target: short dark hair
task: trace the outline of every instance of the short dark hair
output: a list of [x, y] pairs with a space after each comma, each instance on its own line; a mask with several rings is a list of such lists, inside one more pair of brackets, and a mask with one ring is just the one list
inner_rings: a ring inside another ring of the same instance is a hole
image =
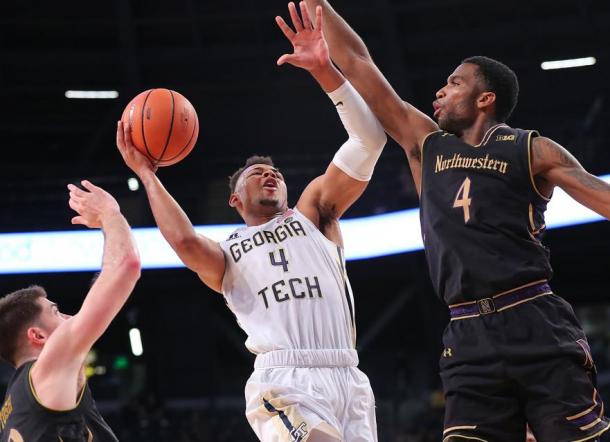
[[255, 164], [263, 164], [271, 166], [274, 166], [273, 161], [270, 156], [265, 156], [253, 155], [246, 160], [245, 164], [233, 173], [229, 178], [229, 186], [232, 194], [234, 192], [238, 180], [244, 170], [251, 166]]
[[478, 66], [477, 75], [484, 81], [486, 90], [496, 94], [495, 117], [500, 122], [504, 122], [508, 120], [516, 106], [518, 101], [519, 89], [519, 85], [517, 77], [514, 71], [504, 64], [494, 59], [483, 56], [472, 56], [463, 60], [462, 63], [470, 63]]
[[22, 338], [23, 332], [37, 320], [42, 310], [42, 306], [36, 301], [40, 298], [46, 298], [47, 294], [44, 288], [35, 285], [22, 289], [18, 290], [0, 298], [0, 358], [15, 366], [19, 348], [19, 343]]

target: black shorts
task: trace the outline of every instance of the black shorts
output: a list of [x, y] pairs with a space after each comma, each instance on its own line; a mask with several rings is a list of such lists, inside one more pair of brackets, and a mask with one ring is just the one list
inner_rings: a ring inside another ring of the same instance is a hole
[[603, 414], [603, 402], [596, 389], [595, 369], [585, 335], [569, 304], [555, 294], [549, 294], [499, 312], [477, 317], [450, 321], [443, 336], [444, 350], [440, 361], [441, 375], [446, 401], [443, 441], [450, 442], [464, 440], [499, 442], [524, 442], [527, 422], [539, 442], [594, 441], [610, 428], [610, 422]]

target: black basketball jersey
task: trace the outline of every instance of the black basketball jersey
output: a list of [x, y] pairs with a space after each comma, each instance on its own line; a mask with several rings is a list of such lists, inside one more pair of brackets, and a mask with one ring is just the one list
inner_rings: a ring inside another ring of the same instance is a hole
[[89, 387], [85, 385], [80, 395], [78, 403], [74, 409], [67, 411], [55, 411], [47, 408], [40, 404], [31, 385], [30, 370], [35, 361], [30, 361], [19, 367], [9, 383], [4, 403], [0, 412], [0, 442], [118, 442], [117, 438], [98, 412]]
[[441, 131], [430, 134], [423, 143], [420, 221], [426, 256], [433, 285], [438, 295], [449, 305], [489, 297], [534, 281], [549, 279], [552, 275], [548, 250], [539, 242], [540, 235], [545, 229], [544, 214], [548, 200], [536, 188], [531, 169], [530, 145], [532, 137], [538, 136], [537, 132], [511, 128], [502, 123], [489, 129], [478, 146], [471, 146], [452, 134]]

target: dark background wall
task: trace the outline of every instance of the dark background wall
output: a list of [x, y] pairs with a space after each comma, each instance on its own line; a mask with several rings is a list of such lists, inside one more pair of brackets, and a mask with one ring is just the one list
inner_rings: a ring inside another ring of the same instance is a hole
[[[307, 74], [291, 67], [276, 68], [275, 60], [290, 47], [274, 23], [274, 15], [286, 15], [286, 2], [176, 0], [171, 2], [114, 0], [106, 2], [4, 2], [0, 7], [0, 127], [3, 171], [0, 187], [0, 232], [71, 229], [65, 184], [86, 178], [108, 188], [118, 198], [132, 226], [154, 226], [143, 191], [129, 192], [126, 181], [131, 175], [114, 147], [114, 125], [131, 96], [151, 87], [168, 87], [183, 93], [196, 106], [202, 127], [196, 149], [182, 163], [159, 171], [159, 176], [197, 224], [237, 222], [239, 217], [228, 207], [226, 179], [251, 153], [272, 154], [285, 174], [292, 204], [310, 180], [322, 172], [345, 136], [332, 105]], [[536, 128], [567, 147], [591, 173], [610, 174], [607, 126], [610, 114], [608, 82], [610, 5], [603, 0], [486, 2], [481, 0], [453, 1], [338, 0], [333, 3], [364, 38], [378, 64], [403, 97], [430, 115], [433, 96], [463, 57], [481, 54], [497, 58], [514, 68], [521, 82], [521, 101], [510, 123], [515, 127]], [[106, 366], [106, 373], [90, 378], [97, 399], [124, 441], [186, 441], [255, 440], [243, 417], [243, 389], [254, 359], [243, 347], [244, 338], [222, 298], [204, 287], [193, 273], [180, 269], [145, 271], [130, 301], [97, 345], [95, 366]], [[432, 292], [422, 252], [348, 263], [355, 294], [362, 370], [369, 374], [377, 396], [380, 441], [436, 441], [443, 404], [438, 392], [437, 361], [441, 350], [440, 337], [447, 320], [446, 309]], [[609, 361], [608, 222], [549, 231], [545, 241], [552, 249], [555, 291], [573, 303], [591, 339], [602, 382], [607, 382]], [[417, 207], [417, 200], [402, 150], [390, 141], [365, 196], [348, 212], [347, 217]], [[0, 276], [0, 292], [5, 293], [32, 283], [42, 284], [65, 311], [74, 312], [81, 303], [92, 273]], [[541, 61], [595, 55], [596, 66], [562, 71], [541, 71]], [[116, 89], [121, 94], [118, 100], [68, 100], [63, 96], [66, 89]], [[127, 330], [134, 325], [143, 330], [144, 356], [131, 356]], [[2, 365], [2, 379], [5, 383], [11, 371]]]

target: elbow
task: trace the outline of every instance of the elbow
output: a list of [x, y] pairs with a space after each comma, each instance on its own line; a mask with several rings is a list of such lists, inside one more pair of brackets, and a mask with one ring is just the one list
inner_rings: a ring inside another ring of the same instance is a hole
[[365, 136], [361, 137], [360, 142], [366, 149], [374, 152], [381, 151], [385, 146], [387, 142], [387, 135], [380, 123], [377, 121], [375, 121], [375, 126], [368, 130]]
[[379, 129], [371, 140], [371, 146], [376, 150], [380, 150], [384, 148], [387, 143], [387, 135], [386, 133], [380, 125]]
[[121, 272], [123, 277], [127, 278], [135, 282], [140, 279], [141, 273], [141, 259], [135, 251], [123, 259], [120, 265]]

